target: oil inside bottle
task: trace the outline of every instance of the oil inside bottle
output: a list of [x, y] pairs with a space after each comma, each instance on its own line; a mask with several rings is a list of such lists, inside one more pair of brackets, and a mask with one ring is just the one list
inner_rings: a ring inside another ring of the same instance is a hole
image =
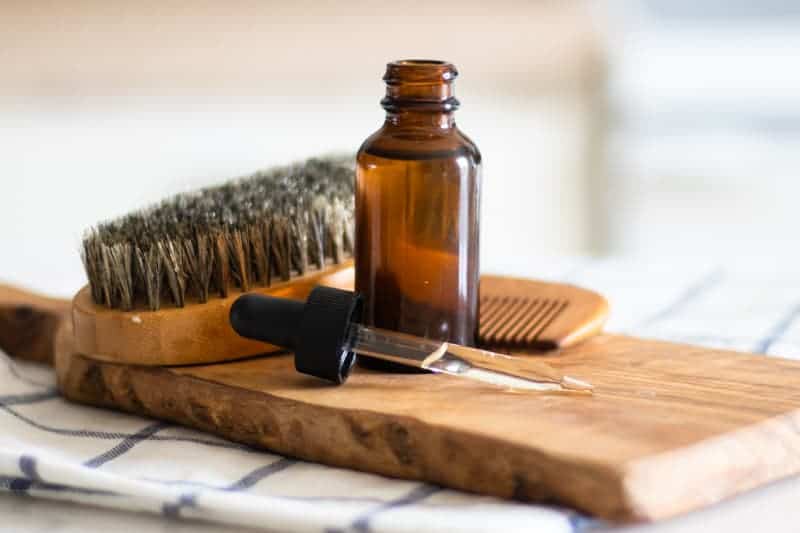
[[470, 345], [474, 344], [478, 311], [478, 229], [477, 225], [478, 181], [477, 170], [469, 163], [469, 155], [453, 150], [422, 159], [410, 159], [405, 154], [366, 150], [360, 161], [357, 200], [359, 207], [356, 219], [358, 260], [356, 286], [359, 291], [369, 295], [365, 300], [364, 319], [367, 324], [435, 339]]

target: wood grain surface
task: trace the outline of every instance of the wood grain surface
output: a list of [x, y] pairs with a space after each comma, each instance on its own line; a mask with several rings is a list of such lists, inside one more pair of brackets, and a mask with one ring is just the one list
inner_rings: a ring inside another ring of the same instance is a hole
[[303, 459], [402, 478], [422, 480], [472, 492], [522, 500], [559, 502], [613, 520], [654, 520], [697, 508], [800, 471], [800, 362], [613, 335], [602, 335], [547, 357], [548, 362], [565, 373], [595, 385], [594, 395], [551, 393], [514, 393], [442, 375], [387, 375], [357, 368], [345, 386], [337, 387], [295, 372], [290, 355], [277, 355], [217, 365], [159, 368], [115, 364], [62, 353], [56, 361], [61, 392], [70, 400], [137, 413], [190, 426], [248, 444]]
[[9, 286], [0, 285], [0, 350], [14, 357], [47, 363], [53, 362], [55, 349], [72, 351], [72, 342], [70, 311], [70, 301], [52, 298]]

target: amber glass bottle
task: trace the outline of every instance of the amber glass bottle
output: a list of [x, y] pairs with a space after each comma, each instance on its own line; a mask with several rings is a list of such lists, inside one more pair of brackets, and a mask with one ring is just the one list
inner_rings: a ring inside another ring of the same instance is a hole
[[479, 246], [480, 154], [476, 146], [456, 127], [453, 115], [459, 104], [454, 96], [452, 83], [458, 73], [451, 63], [426, 60], [405, 60], [388, 63], [385, 77], [386, 95], [381, 103], [387, 113], [384, 125], [363, 143], [357, 157], [356, 208], [356, 289], [364, 295], [364, 320], [366, 324], [470, 346], [475, 343], [478, 314]]

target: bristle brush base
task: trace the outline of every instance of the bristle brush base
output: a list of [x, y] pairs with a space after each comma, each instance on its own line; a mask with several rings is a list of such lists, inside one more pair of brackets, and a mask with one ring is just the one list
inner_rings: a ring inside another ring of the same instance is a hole
[[[230, 326], [228, 318], [230, 308], [242, 292], [234, 289], [225, 298], [211, 297], [204, 303], [186, 301], [184, 307], [165, 307], [157, 311], [138, 310], [122, 311], [94, 303], [89, 286], [80, 290], [73, 300], [72, 312], [75, 331], [75, 351], [91, 358], [105, 361], [150, 366], [166, 366], [213, 363], [240, 359], [279, 350], [263, 343], [242, 338]], [[268, 287], [254, 288], [253, 292], [301, 300], [305, 299], [315, 285], [326, 285], [344, 289], [352, 288], [353, 273], [352, 260]]]

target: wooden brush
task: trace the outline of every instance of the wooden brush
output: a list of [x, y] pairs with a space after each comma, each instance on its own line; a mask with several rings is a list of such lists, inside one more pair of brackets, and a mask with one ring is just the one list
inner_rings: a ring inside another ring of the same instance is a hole
[[238, 338], [227, 323], [228, 308], [240, 293], [254, 290], [303, 300], [315, 284], [336, 283], [338, 272], [349, 267], [353, 249], [353, 164], [349, 158], [322, 158], [260, 172], [225, 184], [171, 197], [159, 204], [95, 226], [82, 240], [82, 257], [89, 283], [73, 299], [75, 349], [94, 358], [145, 365], [195, 364], [235, 359], [264, 351], [262, 344]]

